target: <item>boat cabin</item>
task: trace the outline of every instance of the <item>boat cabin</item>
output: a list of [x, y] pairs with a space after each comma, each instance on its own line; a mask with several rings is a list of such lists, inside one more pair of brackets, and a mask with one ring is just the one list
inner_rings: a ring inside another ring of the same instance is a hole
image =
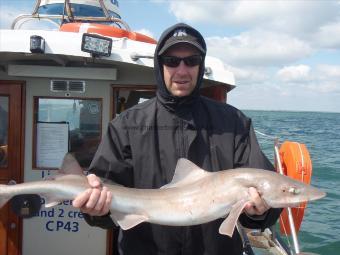
[[[32, 13], [15, 17], [11, 29], [0, 29], [0, 184], [8, 184], [40, 180], [56, 174], [65, 153], [70, 152], [74, 154], [86, 172], [109, 121], [123, 111], [154, 96], [156, 89], [153, 68], [153, 55], [157, 40], [146, 35], [134, 32], [121, 17], [118, 0], [37, 0]], [[115, 254], [116, 250], [111, 241], [115, 233], [88, 226], [80, 212], [71, 206], [71, 201], [66, 201], [56, 207], [44, 208], [45, 200], [34, 195], [18, 196], [0, 210], [0, 254], [15, 255], [26, 255], [47, 254], [52, 255], [69, 254], [96, 255]], [[227, 70], [219, 59], [207, 56], [202, 94], [225, 103], [229, 91], [234, 88], [235, 83], [233, 74]], [[48, 25], [47, 29], [40, 26], [41, 21]], [[29, 23], [30, 29], [24, 28]]]

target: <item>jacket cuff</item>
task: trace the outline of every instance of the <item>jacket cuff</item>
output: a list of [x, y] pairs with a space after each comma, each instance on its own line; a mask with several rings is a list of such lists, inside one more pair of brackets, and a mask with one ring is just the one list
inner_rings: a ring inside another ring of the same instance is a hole
[[263, 215], [250, 215], [245, 212], [245, 215], [252, 220], [256, 221], [260, 221], [264, 220], [267, 216], [268, 212], [268, 209], [267, 211], [262, 214]]
[[85, 221], [91, 226], [94, 226], [99, 227], [105, 229], [117, 228], [110, 216], [110, 213], [107, 214], [103, 216], [92, 216], [88, 214], [83, 213]]
[[241, 225], [247, 228], [254, 229], [261, 229], [262, 231], [266, 228], [271, 226], [275, 224], [282, 210], [281, 208], [272, 208], [262, 215], [258, 216], [247, 216], [245, 213], [241, 214], [240, 218], [239, 218]]

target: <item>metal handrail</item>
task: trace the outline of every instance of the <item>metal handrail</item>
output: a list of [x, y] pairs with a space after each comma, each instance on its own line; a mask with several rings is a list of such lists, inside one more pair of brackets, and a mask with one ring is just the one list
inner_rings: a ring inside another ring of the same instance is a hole
[[[66, 16], [62, 15], [40, 14], [22, 14], [15, 18], [11, 25], [11, 29], [16, 29], [16, 26], [19, 21], [23, 19], [62, 19]], [[124, 21], [118, 18], [112, 17], [107, 18], [105, 17], [93, 17], [75, 16], [73, 22], [82, 21], [90, 21], [107, 22], [111, 22], [120, 23], [124, 26], [126, 30], [130, 32], [131, 30], [128, 24]], [[59, 25], [57, 22], [53, 22], [55, 23]]]
[[33, 14], [37, 14], [38, 12], [39, 7], [41, 2], [41, 0], [37, 0], [36, 3], [36, 4], [32, 13]]
[[110, 17], [109, 12], [106, 7], [103, 1], [104, 0], [99, 0], [99, 2], [103, 10], [106, 17]]
[[[32, 19], [45, 19], [49, 21], [59, 27], [60, 26], [59, 23], [56, 22], [52, 19], [55, 18], [59, 18], [57, 17], [52, 17], [54, 16], [58, 16], [56, 15], [43, 16], [37, 15], [27, 14], [24, 14], [17, 16], [14, 20], [11, 25], [11, 29], [14, 30], [20, 28], [23, 23]], [[18, 26], [17, 27], [17, 23], [24, 19], [28, 19], [24, 21]], [[60, 16], [62, 15], [57, 15]]]
[[[289, 224], [291, 231], [293, 242], [295, 253], [295, 254], [299, 254], [300, 252], [299, 241], [298, 243], [297, 233], [295, 228], [294, 221], [291, 209], [290, 207], [287, 207], [287, 211]], [[275, 141], [275, 145], [274, 147], [276, 160], [279, 171], [280, 174], [284, 175], [281, 161], [278, 146], [278, 141]]]
[[[84, 21], [110, 22], [114, 23], [118, 23], [123, 25], [125, 30], [131, 32], [129, 25], [124, 21], [122, 19], [110, 16], [109, 12], [103, 0], [98, 0], [102, 9], [104, 13], [105, 17], [92, 17], [78, 16], [74, 16], [70, 3], [70, 0], [65, 0], [64, 11], [66, 11], [66, 16], [71, 22]], [[39, 7], [41, 3], [41, 0], [37, 0], [34, 8], [32, 14], [24, 14], [17, 16], [14, 20], [11, 25], [11, 29], [16, 29], [17, 23], [24, 19], [32, 20], [30, 19], [46, 19], [60, 26], [58, 22], [51, 20], [54, 19], [59, 19], [63, 21], [65, 18], [65, 14], [61, 15], [41, 14], [38, 13]]]

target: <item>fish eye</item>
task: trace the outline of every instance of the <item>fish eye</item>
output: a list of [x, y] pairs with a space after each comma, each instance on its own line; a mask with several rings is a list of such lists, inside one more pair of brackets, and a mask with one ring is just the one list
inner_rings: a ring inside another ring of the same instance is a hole
[[294, 187], [290, 187], [288, 191], [290, 192], [288, 193], [291, 193], [295, 195], [300, 194], [300, 190]]

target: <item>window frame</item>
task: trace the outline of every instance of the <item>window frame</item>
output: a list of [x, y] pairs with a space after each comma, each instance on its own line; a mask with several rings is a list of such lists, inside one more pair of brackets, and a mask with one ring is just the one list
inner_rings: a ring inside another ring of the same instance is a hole
[[111, 105], [112, 105], [111, 109], [112, 109], [111, 115], [112, 119], [116, 117], [117, 107], [118, 102], [116, 101], [117, 93], [119, 93], [119, 91], [129, 91], [133, 90], [146, 91], [154, 92], [156, 97], [156, 92], [157, 90], [155, 85], [122, 85], [116, 86], [118, 85], [112, 85], [112, 90]]
[[[33, 141], [32, 142], [32, 170], [58, 170], [58, 168], [42, 167], [37, 166], [37, 129], [38, 120], [39, 108], [38, 110], [39, 104], [39, 99], [50, 99], [71, 100], [85, 100], [98, 101], [98, 102], [100, 106], [99, 129], [99, 139], [98, 146], [102, 138], [103, 106], [103, 99], [101, 98], [78, 97], [66, 97], [44, 96], [33, 96], [33, 110], [32, 137]], [[56, 123], [52, 121], [51, 123]], [[70, 149], [70, 144], [69, 146], [69, 151]], [[70, 141], [70, 137], [69, 135], [69, 139]]]

